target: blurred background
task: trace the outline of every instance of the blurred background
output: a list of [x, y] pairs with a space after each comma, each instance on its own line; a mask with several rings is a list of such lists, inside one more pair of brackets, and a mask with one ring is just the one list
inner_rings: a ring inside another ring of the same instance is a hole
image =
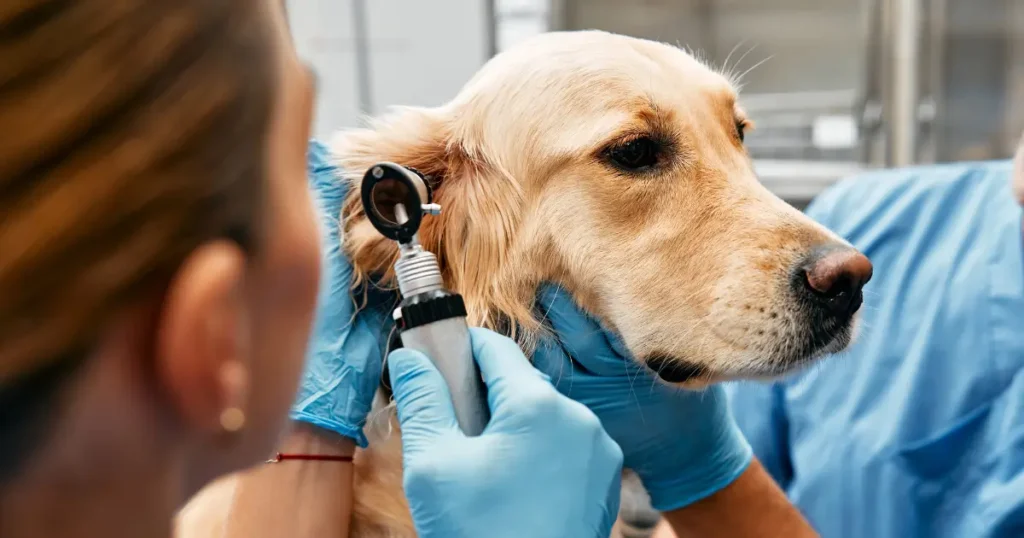
[[358, 125], [364, 115], [381, 113], [390, 105], [437, 105], [449, 100], [489, 57], [525, 38], [551, 30], [598, 29], [677, 44], [699, 51], [715, 65], [727, 63], [738, 72], [746, 72], [741, 101], [758, 126], [746, 140], [762, 182], [785, 199], [800, 207], [833, 182], [863, 168], [1011, 157], [1024, 127], [1024, 0], [289, 0], [289, 12], [301, 53], [320, 73], [320, 102], [315, 135], [325, 139], [336, 129]]

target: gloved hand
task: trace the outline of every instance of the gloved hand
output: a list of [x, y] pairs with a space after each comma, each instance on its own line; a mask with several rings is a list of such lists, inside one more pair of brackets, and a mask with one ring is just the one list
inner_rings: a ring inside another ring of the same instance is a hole
[[748, 466], [752, 458], [752, 450], [733, 420], [723, 388], [714, 386], [702, 391], [687, 391], [663, 384], [631, 357], [620, 339], [580, 310], [568, 293], [555, 286], [545, 285], [539, 292], [538, 305], [557, 335], [557, 339], [546, 338], [534, 355], [534, 365], [549, 375], [562, 393], [586, 405], [599, 417], [606, 430], [621, 447], [625, 457], [624, 465], [636, 472], [650, 495], [653, 508], [663, 512], [683, 507], [709, 496], [733, 482]]
[[[395, 304], [396, 296], [371, 286], [367, 290], [365, 303], [357, 313], [352, 290], [352, 268], [342, 249], [340, 212], [347, 190], [335, 167], [330, 164], [326, 147], [314, 142], [310, 144], [308, 159], [308, 179], [321, 220], [321, 248], [324, 255], [316, 320], [307, 356], [306, 368], [291, 415], [294, 420], [303, 421], [353, 439], [363, 448], [368, 443], [362, 431], [380, 380], [388, 332], [391, 326], [390, 310]], [[357, 291], [361, 302], [363, 296]]]
[[608, 537], [618, 512], [623, 454], [587, 408], [557, 393], [547, 377], [531, 366], [514, 341], [484, 329], [471, 329], [473, 352], [487, 386], [492, 419], [479, 437], [466, 437], [458, 427], [444, 379], [426, 356], [410, 349], [398, 349], [389, 356], [389, 368], [402, 431], [405, 491], [419, 538], [505, 537], [556, 538]]

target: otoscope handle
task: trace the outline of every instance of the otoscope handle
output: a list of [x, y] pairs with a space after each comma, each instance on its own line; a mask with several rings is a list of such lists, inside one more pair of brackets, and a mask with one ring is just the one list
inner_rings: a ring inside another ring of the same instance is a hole
[[[409, 307], [424, 306], [420, 304], [407, 305], [403, 300], [402, 317], [400, 324], [402, 347], [413, 349], [425, 354], [439, 370], [449, 389], [457, 422], [464, 433], [470, 437], [481, 434], [490, 417], [486, 389], [473, 356], [468, 325], [464, 316], [432, 316], [444, 318], [434, 321], [416, 320], [415, 312], [409, 311]], [[430, 301], [435, 303], [455, 297], [461, 305], [461, 297], [450, 295]], [[433, 310], [445, 310], [442, 306]]]

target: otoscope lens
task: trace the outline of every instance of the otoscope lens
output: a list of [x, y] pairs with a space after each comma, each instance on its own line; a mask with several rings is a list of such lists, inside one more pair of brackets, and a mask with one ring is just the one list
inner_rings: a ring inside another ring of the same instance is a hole
[[396, 204], [402, 204], [408, 207], [414, 207], [415, 204], [409, 204], [410, 194], [409, 188], [403, 182], [393, 179], [382, 179], [373, 186], [371, 193], [371, 197], [373, 205], [373, 210], [379, 218], [392, 225], [399, 225], [405, 222], [400, 222], [396, 214]]

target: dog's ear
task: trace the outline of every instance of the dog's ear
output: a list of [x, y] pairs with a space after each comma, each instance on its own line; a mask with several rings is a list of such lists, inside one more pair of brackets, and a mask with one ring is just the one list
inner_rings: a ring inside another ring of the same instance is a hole
[[389, 115], [371, 120], [369, 127], [340, 131], [331, 142], [331, 154], [343, 175], [343, 181], [349, 182], [349, 191], [342, 208], [343, 240], [346, 251], [353, 264], [354, 286], [364, 283], [370, 277], [385, 285], [393, 284], [392, 268], [398, 254], [396, 246], [377, 232], [366, 218], [361, 203], [361, 181], [366, 171], [378, 162], [387, 161], [413, 168], [435, 179], [445, 171], [445, 146], [449, 137], [448, 123], [443, 113], [432, 108], [395, 108]]
[[364, 172], [379, 161], [386, 160], [415, 169], [426, 175], [433, 176], [444, 172], [448, 155], [447, 147], [452, 131], [447, 112], [439, 108], [396, 107], [389, 114], [371, 120], [366, 128], [344, 130], [337, 134], [331, 144], [332, 153], [341, 169], [355, 179], [361, 179]]
[[466, 302], [471, 324], [494, 328], [503, 320], [511, 319], [520, 324], [531, 318], [529, 292], [520, 289], [506, 276], [521, 212], [522, 188], [516, 179], [503, 170], [475, 131], [459, 125], [460, 115], [448, 108], [401, 108], [373, 122], [368, 128], [342, 132], [332, 143], [332, 152], [351, 185], [344, 209], [346, 251], [352, 260], [357, 281], [369, 278], [392, 285], [392, 268], [398, 254], [397, 246], [379, 235], [364, 216], [358, 186], [365, 171], [378, 162], [388, 161], [415, 169], [429, 178], [434, 194], [434, 199], [442, 208], [439, 216], [425, 218], [418, 235], [424, 247], [437, 255], [446, 285], [462, 294]]

